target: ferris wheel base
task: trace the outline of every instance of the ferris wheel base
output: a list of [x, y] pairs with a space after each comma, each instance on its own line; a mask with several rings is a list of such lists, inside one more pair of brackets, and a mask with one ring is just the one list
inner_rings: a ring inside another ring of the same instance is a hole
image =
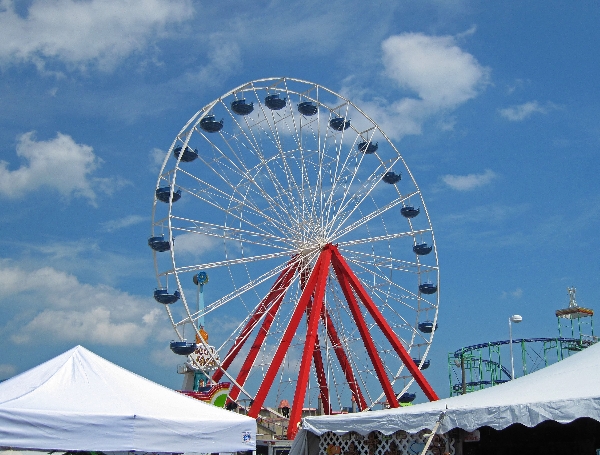
[[210, 386], [200, 387], [198, 391], [179, 391], [180, 393], [211, 404], [218, 407], [225, 407], [228, 395], [231, 385], [229, 382], [221, 382]]

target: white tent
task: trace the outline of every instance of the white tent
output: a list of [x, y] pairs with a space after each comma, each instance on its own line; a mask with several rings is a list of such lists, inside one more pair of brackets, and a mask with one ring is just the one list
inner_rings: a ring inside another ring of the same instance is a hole
[[152, 382], [114, 364], [79, 346], [69, 351], [0, 384], [0, 447], [17, 449], [108, 451], [175, 452], [230, 452], [255, 449], [256, 420], [196, 400]]
[[438, 433], [445, 433], [456, 427], [470, 432], [485, 425], [500, 430], [517, 422], [531, 428], [547, 420], [566, 423], [585, 416], [600, 422], [600, 342], [557, 363], [512, 381], [483, 390], [459, 396], [402, 408], [331, 416], [309, 417], [304, 418], [290, 455], [299, 455], [307, 450], [307, 432], [319, 436], [327, 432], [342, 434], [352, 431], [365, 435], [376, 430], [388, 435], [401, 430], [411, 433], [416, 433], [424, 429], [432, 429], [440, 421]]

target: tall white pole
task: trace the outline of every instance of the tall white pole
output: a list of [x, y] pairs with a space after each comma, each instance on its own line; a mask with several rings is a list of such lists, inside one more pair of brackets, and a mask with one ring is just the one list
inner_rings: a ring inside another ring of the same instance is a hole
[[511, 380], [515, 379], [514, 378], [514, 357], [513, 352], [512, 331], [512, 319], [513, 318], [509, 317], [509, 332], [510, 348], [511, 368]]
[[510, 317], [509, 318], [509, 344], [510, 348], [511, 366], [511, 380], [513, 380], [515, 376], [514, 373], [514, 361], [513, 350], [512, 327], [512, 322], [518, 323], [522, 321], [522, 317], [519, 315], [514, 315]]

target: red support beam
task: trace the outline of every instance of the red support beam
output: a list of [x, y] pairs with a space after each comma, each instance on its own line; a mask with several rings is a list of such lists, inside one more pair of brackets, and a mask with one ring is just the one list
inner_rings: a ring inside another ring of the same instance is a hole
[[256, 418], [260, 411], [277, 373], [292, 341], [302, 317], [306, 309], [315, 288], [317, 281], [319, 268], [322, 262], [323, 252], [321, 252], [305, 288], [304, 289], [281, 340], [274, 356], [250, 408], [247, 414], [251, 417]]
[[[257, 334], [257, 335], [236, 378], [236, 383], [243, 386], [260, 351], [260, 349], [266, 337], [278, 311], [282, 300], [283, 300], [283, 294], [281, 297], [276, 299], [273, 305], [269, 309]], [[229, 395], [230, 399], [235, 401], [238, 397], [240, 392], [240, 388], [234, 385]]]
[[313, 361], [315, 365], [315, 369], [319, 386], [320, 392], [320, 396], [324, 411], [325, 415], [331, 415], [331, 406], [329, 398], [329, 391], [324, 366], [320, 345], [318, 334], [316, 334], [315, 339], [315, 343], [313, 353]]
[[[357, 301], [352, 290], [350, 282], [348, 280], [347, 273], [340, 264], [339, 261], [334, 261], [335, 255], [332, 258], [332, 264], [341, 287], [346, 299], [366, 349], [388, 402], [389, 406], [394, 408], [399, 406], [395, 393], [376, 348], [366, 323], [362, 315]], [[337, 248], [333, 250], [334, 255], [337, 250]]]
[[323, 305], [321, 317], [326, 328], [328, 335], [341, 368], [345, 376], [355, 401], [360, 411], [364, 410], [368, 407], [359, 386], [353, 373], [352, 367], [347, 357], [347, 356], [328, 311], [327, 311]]
[[296, 271], [298, 264], [295, 257], [289, 261], [287, 266], [280, 274], [271, 288], [269, 294], [262, 300], [249, 320], [238, 336], [221, 364], [221, 368], [215, 371], [212, 378], [217, 383], [223, 375], [223, 371], [229, 367], [247, 340], [249, 335], [254, 329], [264, 314], [274, 302], [278, 306], [283, 299], [290, 283]]
[[[314, 298], [311, 310], [308, 316], [307, 331], [302, 358], [288, 425], [287, 437], [290, 441], [295, 437], [302, 414], [302, 410], [306, 392], [310, 370], [311, 360], [314, 352], [318, 326], [327, 282], [327, 277], [331, 260], [331, 249], [327, 245], [322, 251], [319, 258], [319, 266], [317, 270], [318, 274], [317, 281], [315, 285]], [[304, 290], [308, 290], [309, 286]]]
[[[327, 415], [331, 414], [331, 409], [329, 399], [329, 393], [320, 346], [318, 334], [317, 336], [313, 353], [313, 359], [315, 366], [316, 374], [320, 389], [320, 393], [325, 413]], [[307, 270], [303, 270], [300, 274], [300, 283], [301, 289], [304, 289], [308, 278]], [[312, 307], [312, 299], [307, 307], [307, 321]], [[312, 298], [314, 300], [314, 293]]]
[[400, 341], [374, 303], [356, 276], [352, 271], [336, 247], [332, 245], [332, 262], [334, 269], [338, 268], [371, 315], [409, 371], [430, 401], [435, 401], [439, 399], [437, 395], [425, 378], [417, 365], [415, 365], [408, 353]]

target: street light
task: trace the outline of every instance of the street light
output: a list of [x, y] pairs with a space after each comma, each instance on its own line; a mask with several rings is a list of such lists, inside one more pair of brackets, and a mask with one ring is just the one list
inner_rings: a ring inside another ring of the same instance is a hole
[[513, 350], [512, 329], [512, 323], [519, 323], [523, 320], [522, 316], [518, 315], [514, 315], [510, 317], [509, 318], [509, 332], [510, 346], [511, 368], [511, 380], [514, 379], [514, 363]]

